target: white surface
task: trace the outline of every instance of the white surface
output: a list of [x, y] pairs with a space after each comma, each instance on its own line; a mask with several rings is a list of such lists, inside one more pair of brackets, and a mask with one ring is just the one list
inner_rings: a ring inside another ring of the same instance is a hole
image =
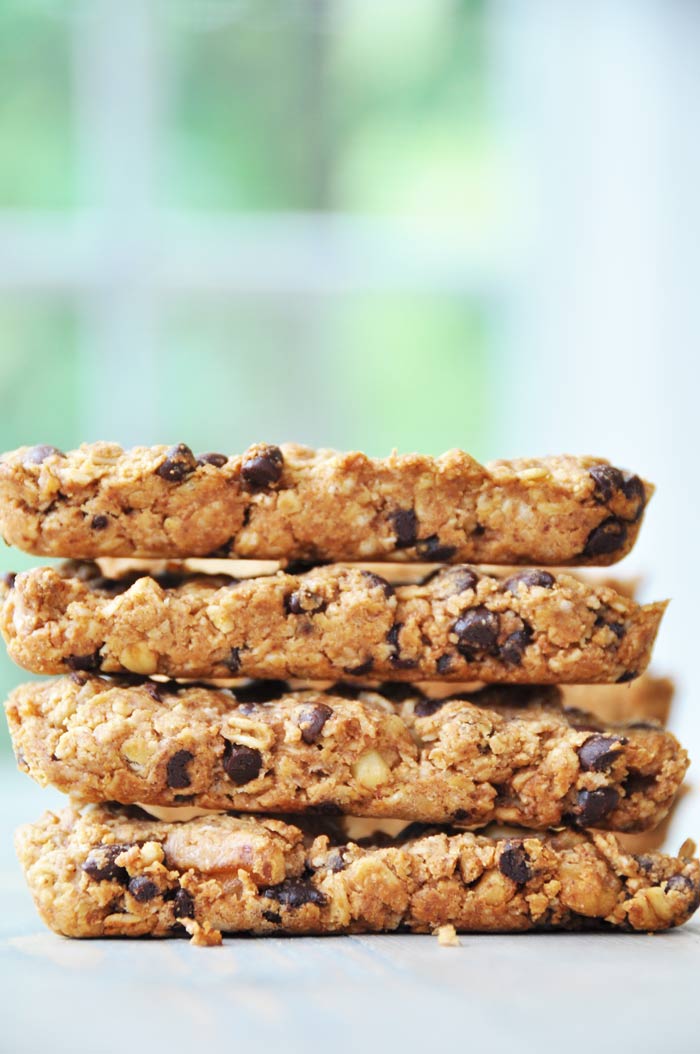
[[94, 1054], [130, 1054], [137, 1051], [228, 1050], [245, 1054], [276, 1050], [309, 1054], [337, 1054], [360, 1051], [420, 1051], [449, 1046], [455, 1051], [591, 1053], [664, 1050], [664, 1054], [698, 1051], [698, 1025], [695, 1007], [700, 947], [700, 925], [696, 922], [666, 935], [579, 935], [462, 936], [460, 948], [441, 948], [434, 937], [394, 936], [286, 939], [227, 939], [223, 948], [198, 949], [183, 941], [71, 941], [54, 936], [39, 923], [11, 850], [11, 829], [61, 800], [57, 794], [41, 791], [13, 771], [0, 775], [0, 976], [3, 1010], [0, 1050], [9, 1054]]

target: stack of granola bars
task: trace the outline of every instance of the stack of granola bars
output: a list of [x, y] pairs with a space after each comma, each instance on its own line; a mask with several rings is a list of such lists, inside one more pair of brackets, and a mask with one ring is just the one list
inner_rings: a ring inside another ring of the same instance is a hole
[[[0, 461], [0, 524], [6, 541], [34, 554], [71, 558], [69, 563], [9, 575], [0, 591], [0, 627], [12, 658], [29, 671], [60, 676], [20, 686], [6, 709], [20, 769], [72, 796], [71, 806], [18, 831], [17, 850], [40, 914], [53, 929], [70, 936], [190, 935], [197, 944], [219, 943], [222, 933], [307, 934], [383, 931], [502, 931], [609, 926], [652, 931], [682, 923], [699, 906], [700, 865], [688, 840], [676, 857], [624, 848], [613, 833], [649, 831], [667, 816], [687, 770], [687, 754], [659, 722], [646, 718], [617, 723], [605, 715], [629, 709], [619, 685], [639, 677], [647, 666], [665, 603], [642, 605], [605, 580], [556, 568], [614, 563], [633, 546], [652, 487], [598, 459], [566, 457], [479, 464], [463, 452], [373, 458], [260, 443], [241, 455], [193, 454], [187, 446], [123, 449], [99, 442], [65, 454], [50, 446], [20, 448]], [[350, 817], [401, 821], [386, 831], [358, 837]], [[647, 682], [653, 711], [668, 697], [664, 685]]]

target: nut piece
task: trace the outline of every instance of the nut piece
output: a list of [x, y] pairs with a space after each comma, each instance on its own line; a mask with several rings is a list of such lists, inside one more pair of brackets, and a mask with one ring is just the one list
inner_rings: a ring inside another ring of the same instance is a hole
[[498, 872], [494, 871], [489, 871], [480, 879], [476, 888], [477, 893], [479, 900], [490, 906], [497, 906], [503, 904], [508, 900], [510, 895], [507, 886], [508, 880]]
[[164, 854], [162, 846], [159, 842], [150, 841], [145, 843], [141, 847], [141, 862], [144, 867], [147, 867], [154, 863], [162, 863], [164, 858]]
[[670, 903], [662, 889], [658, 887], [652, 887], [643, 891], [643, 894], [654, 913], [661, 922], [666, 923], [670, 921], [673, 916], [673, 911]]
[[143, 766], [148, 762], [150, 754], [149, 745], [145, 739], [137, 736], [125, 741], [122, 745], [121, 752], [129, 762], [138, 766]]
[[450, 924], [446, 924], [438, 927], [435, 933], [438, 939], [438, 944], [442, 947], [458, 947], [460, 944], [454, 925]]
[[352, 773], [357, 782], [368, 789], [372, 790], [389, 780], [391, 773], [390, 769], [381, 755], [375, 750], [369, 750], [358, 758], [352, 767]]
[[695, 842], [690, 838], [686, 838], [679, 850], [678, 855], [681, 859], [692, 860], [696, 854], [697, 850]]
[[157, 672], [158, 664], [158, 657], [144, 642], [140, 642], [127, 646], [119, 655], [119, 661], [124, 668], [134, 673], [145, 675], [149, 675]]

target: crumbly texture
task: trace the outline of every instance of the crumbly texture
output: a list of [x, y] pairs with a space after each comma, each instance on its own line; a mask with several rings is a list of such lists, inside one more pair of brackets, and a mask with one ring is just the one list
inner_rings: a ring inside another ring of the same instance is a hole
[[20, 829], [16, 838], [18, 854], [40, 915], [56, 932], [75, 937], [170, 935], [188, 932], [198, 944], [218, 943], [221, 933], [286, 934], [352, 933], [405, 930], [432, 934], [439, 926], [452, 925], [459, 931], [491, 932], [612, 927], [624, 930], [659, 931], [686, 922], [700, 901], [700, 865], [696, 859], [652, 854], [636, 857], [621, 851], [613, 834], [565, 832], [549, 837], [487, 838], [468, 833], [407, 831], [399, 843], [385, 837], [373, 844], [334, 844], [333, 832], [307, 831], [278, 820], [219, 814], [176, 824], [145, 818], [143, 812], [97, 806], [80, 814], [68, 809]]
[[493, 462], [484, 466], [457, 449], [436, 458], [414, 454], [372, 459], [361, 453], [340, 453], [294, 445], [255, 444], [242, 455], [207, 454], [196, 457], [185, 444], [125, 450], [115, 443], [99, 442], [65, 454], [50, 446], [21, 447], [0, 460], [0, 528], [7, 542], [29, 552], [49, 556], [190, 556], [219, 555], [291, 560], [412, 560], [559, 565], [616, 563], [633, 547], [652, 486], [635, 475], [618, 470], [602, 459], [568, 456]]
[[688, 764], [687, 755], [670, 733], [655, 727], [604, 726], [584, 712], [561, 710], [556, 689], [501, 686], [458, 698], [431, 701], [416, 691], [397, 704], [376, 692], [290, 691], [263, 682], [236, 696], [228, 690], [149, 682], [135, 685], [80, 673], [51, 682], [25, 684], [14, 691], [5, 707], [19, 766], [42, 784], [50, 783], [81, 801], [188, 805], [211, 809], [287, 813], [310, 811], [482, 826], [494, 820], [534, 828], [568, 825], [630, 831], [651, 828], [665, 816], [681, 784]]
[[605, 587], [588, 586], [568, 574], [529, 569], [502, 579], [466, 566], [444, 567], [419, 585], [391, 587], [382, 577], [353, 568], [330, 564], [296, 576], [284, 572], [238, 582], [225, 576], [177, 575], [103, 578], [94, 564], [36, 568], [8, 578], [0, 588], [0, 627], [12, 659], [31, 671], [49, 673], [81, 670], [189, 677], [331, 678], [358, 677], [412, 681], [428, 679], [523, 683], [613, 682], [632, 679], [646, 667], [665, 603], [641, 606]]

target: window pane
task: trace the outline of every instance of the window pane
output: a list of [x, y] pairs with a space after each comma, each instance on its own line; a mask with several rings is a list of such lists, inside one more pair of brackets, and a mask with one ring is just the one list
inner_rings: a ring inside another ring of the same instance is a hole
[[264, 0], [252, 5], [207, 5], [205, 15], [186, 2], [160, 7], [167, 73], [165, 151], [161, 193], [170, 204], [245, 210], [286, 209], [332, 209], [450, 217], [450, 222], [486, 223], [497, 184], [486, 113], [486, 59], [484, 0], [339, 0], [299, 4], [283, 0]]
[[276, 442], [288, 440], [347, 449], [358, 448], [378, 456], [394, 449], [439, 453], [452, 446], [463, 446], [479, 456], [487, 453], [489, 383], [486, 324], [479, 310], [471, 303], [445, 297], [355, 296], [334, 300], [236, 300], [224, 306], [184, 306], [170, 314], [161, 342], [158, 397], [163, 418], [170, 422], [169, 438], [201, 449], [237, 450], [258, 439]]
[[299, 5], [283, 0], [262, 0], [254, 5], [207, 5], [204, 15], [187, 2], [161, 8], [170, 90], [164, 181], [161, 192], [166, 201], [208, 208], [298, 209], [312, 206], [313, 160], [308, 151], [315, 132], [318, 84], [313, 72], [318, 40], [313, 31], [313, 4]]
[[73, 203], [75, 179], [71, 109], [71, 27], [64, 3], [23, 3], [17, 0], [0, 5], [0, 208], [65, 207]]
[[[80, 442], [80, 374], [74, 318], [70, 309], [63, 304], [50, 304], [32, 299], [14, 300], [0, 298], [0, 443], [0, 452], [22, 445], [45, 442], [65, 449]], [[30, 677], [11, 662], [3, 645], [0, 649], [0, 694], [4, 698], [11, 688]], [[38, 560], [2, 545], [0, 549], [0, 574], [10, 570], [21, 570], [36, 564]], [[10, 749], [6, 725], [3, 720], [0, 724], [0, 753]]]
[[450, 217], [451, 222], [482, 222], [493, 184], [490, 174], [492, 159], [486, 105], [486, 54], [484, 4], [479, 0], [392, 0], [378, 5], [362, 0], [348, 0], [338, 6], [329, 75], [329, 92], [333, 105], [333, 138], [337, 151], [334, 161], [333, 189], [336, 205], [342, 209]]

